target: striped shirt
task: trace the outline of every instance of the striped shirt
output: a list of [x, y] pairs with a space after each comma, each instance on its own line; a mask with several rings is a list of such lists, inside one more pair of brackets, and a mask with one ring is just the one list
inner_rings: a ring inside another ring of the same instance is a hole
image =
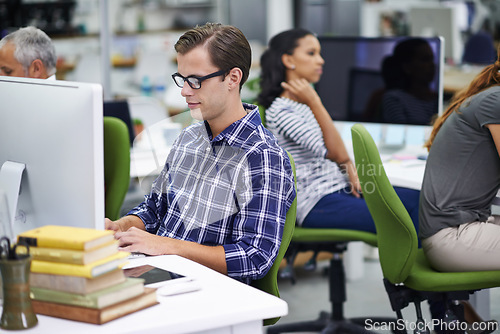
[[437, 99], [427, 100], [422, 100], [400, 89], [388, 90], [383, 96], [382, 103], [382, 108], [383, 120], [386, 122], [404, 124], [430, 125], [433, 117], [438, 111], [438, 106]]
[[296, 165], [297, 187], [297, 223], [301, 225], [306, 216], [322, 197], [333, 192], [343, 189], [348, 186], [348, 181], [342, 173], [336, 163], [326, 159], [327, 150], [319, 124], [308, 106], [286, 98], [277, 97], [266, 111], [266, 123], [269, 130], [274, 133], [280, 145], [292, 155]]
[[293, 174], [287, 154], [277, 143], [275, 137], [263, 127], [257, 107], [244, 104], [245, 108], [251, 110], [246, 116], [232, 124], [213, 139], [207, 122], [199, 122], [185, 129], [176, 140], [167, 158], [164, 168], [153, 184], [151, 192], [140, 205], [128, 212], [141, 218], [148, 232], [172, 238], [191, 241], [210, 246], [222, 245], [225, 251], [228, 275], [246, 283], [264, 276], [272, 265], [278, 253], [287, 211], [295, 197]]

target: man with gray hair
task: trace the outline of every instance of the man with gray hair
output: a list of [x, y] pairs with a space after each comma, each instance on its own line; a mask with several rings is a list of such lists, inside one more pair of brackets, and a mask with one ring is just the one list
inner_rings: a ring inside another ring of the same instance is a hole
[[30, 25], [29, 27], [21, 28], [5, 36], [0, 42], [0, 75], [7, 76], [24, 77], [44, 79], [55, 79], [57, 56], [56, 58], [55, 48], [47, 34], [41, 30]]

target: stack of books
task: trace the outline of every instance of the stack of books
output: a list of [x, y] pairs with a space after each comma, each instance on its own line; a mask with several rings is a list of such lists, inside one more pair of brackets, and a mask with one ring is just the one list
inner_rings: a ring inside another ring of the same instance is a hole
[[122, 269], [130, 253], [118, 251], [118, 243], [114, 239], [113, 232], [78, 227], [49, 225], [18, 234], [18, 244], [24, 243], [29, 245], [29, 251], [32, 257], [30, 279], [30, 293], [35, 313], [67, 319], [98, 324], [102, 324], [125, 315], [158, 303], [155, 289], [144, 288], [144, 279], [126, 277]]

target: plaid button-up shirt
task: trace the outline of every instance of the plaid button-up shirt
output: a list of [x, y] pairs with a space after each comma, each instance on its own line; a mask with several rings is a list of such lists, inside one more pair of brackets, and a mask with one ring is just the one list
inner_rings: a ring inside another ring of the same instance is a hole
[[224, 245], [228, 275], [246, 283], [264, 276], [272, 265], [278, 253], [287, 211], [295, 197], [293, 174], [287, 154], [277, 143], [275, 137], [262, 125], [257, 107], [244, 104], [249, 113], [244, 117], [231, 125], [213, 139], [207, 122], [201, 122], [186, 128], [176, 140], [170, 152], [162, 172], [153, 184], [150, 194], [145, 197], [145, 201], [128, 213], [139, 216], [144, 223], [147, 231], [162, 236], [196, 242], [205, 245]]

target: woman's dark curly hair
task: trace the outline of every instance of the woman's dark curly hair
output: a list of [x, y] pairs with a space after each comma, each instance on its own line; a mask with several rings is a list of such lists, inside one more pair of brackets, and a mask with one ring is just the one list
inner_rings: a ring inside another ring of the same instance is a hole
[[261, 68], [260, 83], [261, 91], [257, 98], [258, 103], [267, 109], [276, 97], [280, 96], [283, 91], [281, 84], [285, 79], [285, 67], [282, 61], [282, 55], [287, 54], [291, 55], [296, 47], [298, 46], [298, 40], [308, 35], [313, 35], [313, 33], [307, 30], [301, 28], [297, 28], [282, 32], [274, 36], [269, 42], [268, 48], [262, 55], [260, 61]]

